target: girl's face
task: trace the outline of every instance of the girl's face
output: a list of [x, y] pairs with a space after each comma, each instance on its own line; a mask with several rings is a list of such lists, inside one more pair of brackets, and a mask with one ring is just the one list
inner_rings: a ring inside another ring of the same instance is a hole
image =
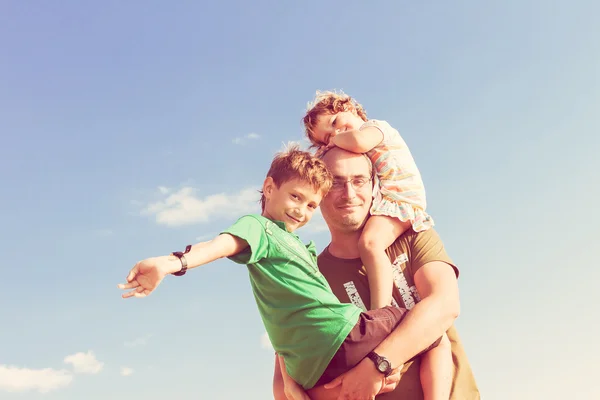
[[317, 118], [317, 122], [313, 130], [313, 136], [316, 142], [317, 142], [321, 145], [328, 145], [331, 139], [336, 135], [344, 132], [358, 129], [365, 122], [353, 112], [349, 111], [344, 111], [333, 114], [320, 114]]

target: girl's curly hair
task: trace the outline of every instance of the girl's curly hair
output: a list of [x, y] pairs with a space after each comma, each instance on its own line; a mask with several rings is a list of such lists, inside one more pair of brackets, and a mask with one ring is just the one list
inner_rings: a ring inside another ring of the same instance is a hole
[[306, 114], [303, 118], [303, 123], [307, 137], [311, 143], [311, 148], [317, 148], [323, 145], [314, 138], [313, 130], [317, 122], [317, 118], [323, 114], [335, 114], [339, 112], [349, 111], [354, 113], [359, 116], [362, 120], [367, 121], [367, 117], [366, 112], [360, 103], [348, 95], [340, 91], [317, 91], [315, 98], [312, 102], [308, 103]]

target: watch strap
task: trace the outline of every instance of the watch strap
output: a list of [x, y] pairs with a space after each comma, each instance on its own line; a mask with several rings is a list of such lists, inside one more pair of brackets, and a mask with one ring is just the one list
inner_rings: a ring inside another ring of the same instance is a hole
[[[376, 369], [386, 377], [387, 377], [391, 374], [393, 369], [392, 369], [390, 361], [386, 358], [382, 356], [381, 356], [374, 351], [372, 351], [366, 355], [371, 360], [372, 360], [375, 365]], [[387, 364], [387, 368], [386, 369], [382, 371], [380, 367], [383, 363]]]
[[173, 275], [178, 276], [183, 276], [187, 271], [188, 264], [184, 254], [188, 253], [191, 249], [192, 245], [187, 245], [185, 251], [183, 252], [173, 252], [172, 254], [177, 257], [178, 257], [181, 263], [182, 267], [179, 271], [172, 273]]

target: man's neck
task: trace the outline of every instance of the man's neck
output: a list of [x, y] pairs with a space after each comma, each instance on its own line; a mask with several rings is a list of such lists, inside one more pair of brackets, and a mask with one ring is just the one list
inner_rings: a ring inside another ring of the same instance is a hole
[[332, 233], [332, 238], [330, 243], [328, 247], [329, 252], [332, 256], [343, 259], [353, 259], [360, 258], [358, 247], [359, 240], [361, 231], [356, 232], [337, 234]]

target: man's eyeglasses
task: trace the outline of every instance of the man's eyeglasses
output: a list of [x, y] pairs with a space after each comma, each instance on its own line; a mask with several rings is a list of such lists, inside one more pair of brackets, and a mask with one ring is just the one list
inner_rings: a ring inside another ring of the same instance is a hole
[[347, 183], [351, 183], [350, 184], [355, 191], [363, 187], [366, 183], [371, 182], [372, 178], [360, 177], [351, 178], [346, 180], [334, 179], [331, 189], [333, 191], [337, 191], [341, 190], [345, 188]]

